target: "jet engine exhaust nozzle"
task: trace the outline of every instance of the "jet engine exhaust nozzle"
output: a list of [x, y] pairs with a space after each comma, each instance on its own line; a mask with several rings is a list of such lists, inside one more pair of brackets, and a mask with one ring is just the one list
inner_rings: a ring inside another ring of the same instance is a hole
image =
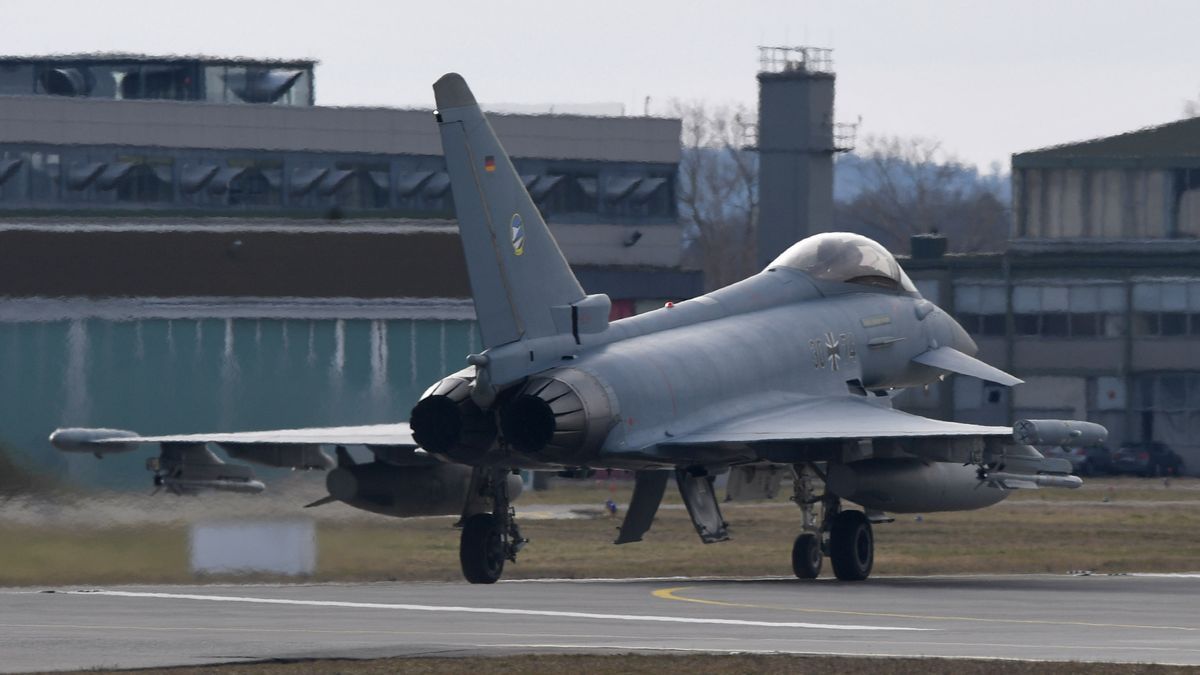
[[611, 427], [616, 410], [603, 386], [591, 375], [577, 369], [561, 368], [531, 378], [500, 411], [500, 427], [503, 437], [518, 451], [542, 461], [570, 464], [583, 464], [598, 451]]
[[457, 461], [471, 462], [484, 454], [490, 449], [496, 435], [496, 430], [492, 417], [480, 409], [470, 397], [471, 383], [468, 377], [453, 375], [440, 381], [430, 388], [414, 407], [409, 418], [414, 439], [421, 447], [430, 452], [445, 455]]

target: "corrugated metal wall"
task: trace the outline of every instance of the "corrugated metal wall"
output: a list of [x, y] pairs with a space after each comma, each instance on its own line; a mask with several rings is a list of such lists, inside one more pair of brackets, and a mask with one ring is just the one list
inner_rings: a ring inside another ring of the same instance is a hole
[[102, 426], [133, 429], [144, 433], [187, 432], [406, 421], [414, 401], [432, 381], [465, 365], [465, 354], [480, 347], [474, 321], [426, 319], [271, 319], [198, 317], [190, 319], [147, 318], [134, 320], [88, 319], [0, 322], [0, 442], [29, 464], [88, 484], [115, 487], [145, 487], [150, 479], [141, 468], [147, 452], [96, 460], [90, 456], [70, 457], [51, 449], [45, 437], [58, 426]]

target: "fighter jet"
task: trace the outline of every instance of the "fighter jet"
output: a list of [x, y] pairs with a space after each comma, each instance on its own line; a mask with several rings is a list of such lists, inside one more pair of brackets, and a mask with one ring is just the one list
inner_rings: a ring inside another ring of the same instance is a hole
[[[50, 439], [60, 450], [106, 454], [158, 443], [162, 453], [148, 462], [157, 484], [177, 492], [211, 489], [260, 491], [249, 466], [225, 463], [208, 446], [221, 447], [229, 456], [264, 465], [327, 469], [328, 498], [370, 511], [399, 517], [440, 513], [461, 515], [460, 556], [463, 575], [472, 583], [494, 583], [525, 544], [510, 503], [519, 491], [518, 469], [583, 471], [614, 467], [636, 471], [635, 489], [615, 544], [639, 542], [649, 529], [669, 481], [674, 480], [703, 543], [729, 540], [713, 479], [727, 472], [731, 496], [746, 498], [773, 492], [788, 473], [800, 515], [791, 558], [798, 578], [817, 578], [827, 556], [838, 580], [866, 580], [874, 559], [873, 527], [893, 513], [969, 510], [995, 504], [1017, 488], [1079, 486], [1066, 461], [1042, 457], [1033, 444], [1096, 444], [1107, 435], [1102, 426], [1083, 422], [1029, 419], [1007, 428], [928, 419], [896, 410], [893, 398], [954, 373], [1011, 386], [1021, 381], [974, 358], [977, 347], [957, 322], [920, 294], [890, 252], [866, 237], [845, 233], [821, 233], [794, 244], [758, 274], [714, 292], [619, 321], [610, 321], [611, 299], [582, 289], [464, 79], [451, 72], [434, 83], [437, 122], [448, 167], [483, 349], [466, 357], [466, 367], [432, 384], [413, 408], [407, 424], [209, 434], [146, 436], [109, 429], [60, 429]], [[366, 446], [375, 461], [355, 464], [345, 445]], [[336, 463], [321, 446], [336, 446]]]

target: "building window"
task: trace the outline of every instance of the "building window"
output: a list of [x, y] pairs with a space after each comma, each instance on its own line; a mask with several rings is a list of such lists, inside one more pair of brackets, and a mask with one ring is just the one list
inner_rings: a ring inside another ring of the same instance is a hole
[[1072, 335], [1069, 329], [1070, 322], [1068, 320], [1069, 314], [1060, 312], [1054, 312], [1052, 313], [1046, 313], [1041, 316], [1041, 329], [1040, 334], [1047, 337], [1067, 337]]
[[17, 153], [8, 154], [0, 151], [0, 201], [14, 201], [23, 200], [25, 196], [22, 177], [22, 167], [27, 162]]
[[111, 190], [117, 202], [151, 203], [172, 201], [174, 197], [173, 182], [173, 159], [164, 157], [123, 156], [109, 163], [95, 180], [96, 187], [100, 190]]
[[1005, 286], [999, 285], [970, 284], [959, 284], [954, 287], [956, 317], [965, 330], [974, 335], [991, 337], [1004, 336], [1006, 332], [1007, 295]]
[[316, 183], [320, 194], [329, 196], [336, 205], [350, 209], [383, 208], [388, 207], [390, 175], [387, 164], [361, 164], [339, 163]]
[[228, 204], [233, 205], [262, 206], [280, 204], [280, 182], [277, 175], [273, 180], [269, 170], [255, 167], [249, 167], [230, 178], [228, 185]]
[[1192, 336], [1200, 336], [1200, 281], [1183, 279], [1179, 280], [1144, 281], [1135, 283], [1133, 289], [1133, 332], [1136, 337], [1162, 337], [1166, 338]]
[[595, 175], [552, 171], [546, 174], [531, 176], [532, 181], [527, 186], [531, 196], [542, 213], [547, 215], [579, 213], [597, 213], [597, 180]]
[[1021, 314], [1014, 314], [1014, 331], [1017, 336], [1035, 336], [1039, 334], [1039, 314], [1031, 314], [1023, 313]]
[[956, 318], [966, 331], [973, 335], [989, 337], [1001, 337], [1006, 335], [1006, 323], [1004, 314], [979, 314], [958, 312]]
[[1181, 312], [1163, 312], [1160, 317], [1160, 331], [1163, 336], [1177, 336], [1186, 335], [1188, 326], [1186, 314]]
[[1069, 331], [1072, 336], [1083, 337], [1095, 337], [1103, 334], [1101, 324], [1104, 315], [1099, 313], [1073, 313], [1068, 315], [1070, 319]]
[[0, 95], [31, 95], [35, 93], [35, 86], [34, 69], [32, 65], [0, 65]]
[[1124, 287], [1117, 283], [1092, 282], [1075, 284], [1021, 284], [1013, 287], [1014, 332], [1016, 336], [1054, 338], [1110, 338], [1123, 336], [1123, 317], [1127, 306]]
[[61, 190], [62, 176], [60, 155], [56, 153], [35, 152], [29, 153], [30, 196], [34, 201], [49, 202], [58, 202], [61, 197]]
[[208, 195], [195, 200], [199, 204], [216, 205], [225, 204], [233, 206], [279, 206], [282, 202], [282, 176], [281, 163], [277, 160], [264, 160], [230, 159], [226, 167], [220, 168], [206, 181], [202, 192]]

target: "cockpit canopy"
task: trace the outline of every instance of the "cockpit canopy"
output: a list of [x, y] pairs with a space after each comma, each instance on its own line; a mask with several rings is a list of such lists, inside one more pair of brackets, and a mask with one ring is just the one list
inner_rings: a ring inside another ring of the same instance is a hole
[[871, 239], [854, 233], [832, 232], [813, 235], [800, 241], [789, 248], [773, 261], [768, 267], [786, 267], [803, 271], [815, 279], [856, 284], [903, 291], [916, 294], [917, 290], [890, 252]]

